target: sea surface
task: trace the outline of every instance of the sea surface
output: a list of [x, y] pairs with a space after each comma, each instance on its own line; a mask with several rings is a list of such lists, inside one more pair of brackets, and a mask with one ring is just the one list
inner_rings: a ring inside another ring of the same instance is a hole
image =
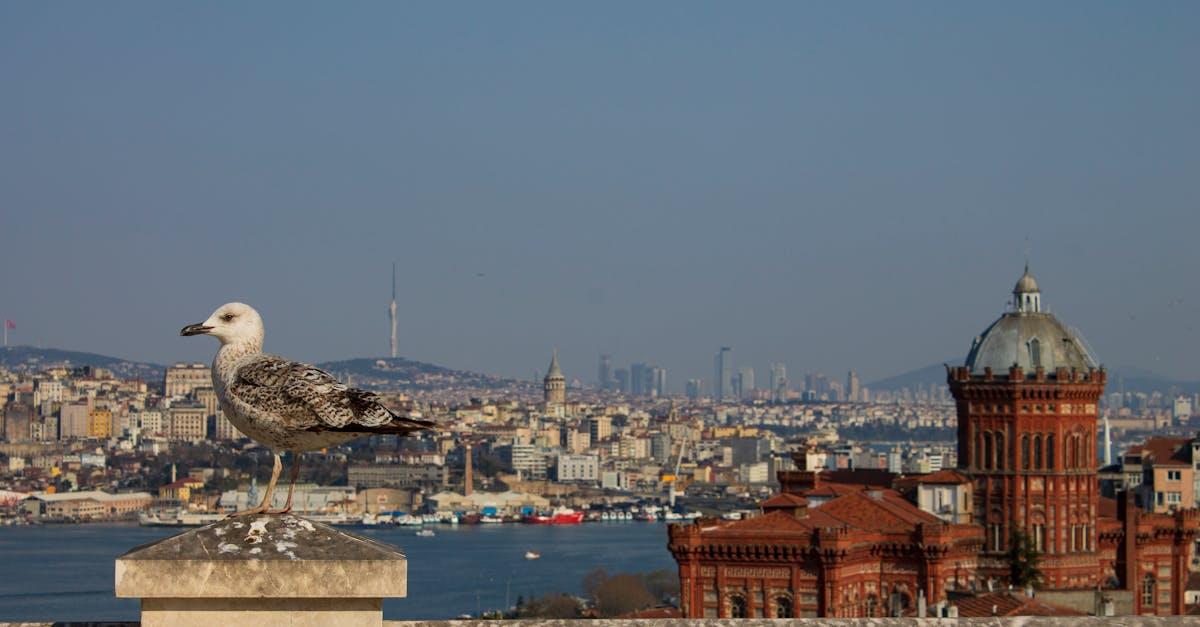
[[[572, 526], [551, 526], [518, 524], [457, 526], [435, 525], [435, 537], [417, 537], [412, 527], [356, 528], [346, 530], [400, 547], [409, 559], [408, 598], [384, 601], [384, 614], [387, 619], [444, 619], [512, 605], [520, 594], [527, 598], [556, 591], [580, 594], [582, 577], [595, 568], [603, 568], [610, 573], [675, 569], [675, 563], [667, 549], [667, 531], [665, 523], [635, 522], [594, 523]], [[80, 621], [137, 620], [138, 601], [113, 597], [114, 559], [136, 546], [178, 533], [181, 529], [140, 527], [132, 525], [93, 524], [0, 527], [0, 621]], [[527, 549], [542, 554], [539, 560], [524, 560]]]

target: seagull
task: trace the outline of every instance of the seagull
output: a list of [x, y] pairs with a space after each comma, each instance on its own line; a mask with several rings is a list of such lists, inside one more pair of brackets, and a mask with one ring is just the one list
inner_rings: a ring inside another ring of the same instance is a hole
[[384, 406], [373, 392], [348, 387], [315, 366], [263, 353], [264, 327], [259, 313], [248, 305], [236, 302], [222, 305], [203, 323], [187, 325], [180, 332], [181, 336], [209, 335], [218, 339], [221, 345], [212, 363], [211, 374], [222, 412], [242, 433], [272, 450], [274, 457], [273, 472], [261, 503], [256, 507], [233, 515], [288, 513], [291, 509], [293, 493], [299, 470], [299, 459], [293, 459], [287, 502], [281, 510], [269, 510], [272, 494], [282, 470], [281, 451], [297, 453], [335, 446], [359, 437], [374, 434], [406, 435], [433, 427], [433, 423], [414, 416], [401, 416]]

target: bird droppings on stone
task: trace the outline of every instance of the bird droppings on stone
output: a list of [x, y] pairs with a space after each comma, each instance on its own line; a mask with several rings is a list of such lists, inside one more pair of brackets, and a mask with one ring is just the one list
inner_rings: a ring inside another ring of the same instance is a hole
[[252, 555], [257, 555], [261, 554], [262, 550], [258, 547], [253, 547], [255, 548], [250, 549], [249, 553]]
[[241, 549], [238, 545], [230, 543], [221, 543], [218, 547], [219, 553], [238, 553]]

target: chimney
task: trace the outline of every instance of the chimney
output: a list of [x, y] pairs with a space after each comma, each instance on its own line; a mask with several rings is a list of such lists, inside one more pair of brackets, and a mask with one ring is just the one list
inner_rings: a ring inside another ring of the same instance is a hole
[[472, 451], [470, 443], [465, 444], [464, 494], [464, 496], [469, 496], [472, 494], [473, 482], [473, 474]]

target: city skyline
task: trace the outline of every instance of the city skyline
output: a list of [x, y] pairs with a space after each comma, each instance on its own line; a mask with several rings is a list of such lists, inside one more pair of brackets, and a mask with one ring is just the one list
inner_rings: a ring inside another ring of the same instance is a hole
[[370, 19], [321, 8], [283, 12], [268, 4], [247, 8], [233, 24], [214, 8], [135, 5], [107, 9], [9, 5], [0, 12], [0, 72], [15, 96], [0, 103], [0, 190], [6, 218], [0, 237], [0, 316], [17, 322], [11, 341], [163, 363], [208, 357], [174, 336], [180, 326], [228, 301], [245, 300], [265, 314], [268, 350], [313, 361], [389, 354], [381, 272], [397, 259], [399, 355], [440, 365], [528, 379], [557, 345], [567, 375], [590, 381], [598, 353], [667, 369], [672, 391], [699, 377], [711, 384], [713, 351], [726, 344], [762, 377], [778, 361], [794, 373], [856, 371], [863, 382], [965, 356], [979, 321], [997, 317], [1027, 253], [1047, 295], [1045, 304], [1080, 328], [1107, 367], [1135, 366], [1182, 379], [1197, 380], [1200, 302], [1190, 289], [1198, 222], [1192, 180], [1200, 134], [1190, 115], [1200, 87], [1187, 78], [1200, 44], [1188, 28], [1200, 8], [1187, 4], [1094, 7], [1065, 3], [930, 11], [882, 6], [870, 21], [852, 7], [771, 5], [756, 14], [713, 7], [637, 9], [638, 20], [548, 5], [533, 23], [510, 9], [480, 5], [467, 12], [448, 7], [385, 7]]

